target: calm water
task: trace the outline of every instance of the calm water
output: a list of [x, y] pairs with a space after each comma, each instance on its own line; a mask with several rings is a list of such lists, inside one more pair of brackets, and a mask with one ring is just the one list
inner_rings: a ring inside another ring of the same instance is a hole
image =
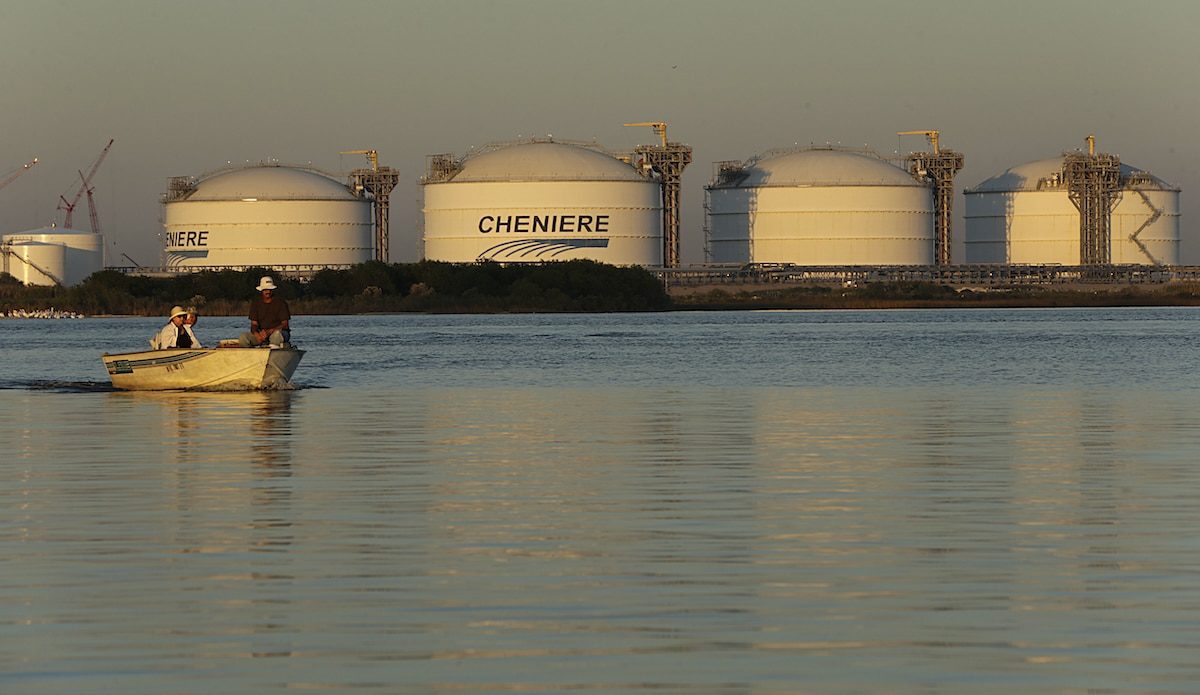
[[[1032, 693], [1187, 693], [1200, 691], [1200, 375], [1200, 309], [694, 313], [633, 315], [299, 317], [294, 338], [307, 351], [293, 390], [263, 393], [123, 393], [110, 391], [98, 353], [140, 347], [162, 322], [158, 319], [0, 320], [0, 692], [113, 694], [315, 692]], [[196, 332], [208, 342], [238, 334], [244, 319], [203, 317]]]

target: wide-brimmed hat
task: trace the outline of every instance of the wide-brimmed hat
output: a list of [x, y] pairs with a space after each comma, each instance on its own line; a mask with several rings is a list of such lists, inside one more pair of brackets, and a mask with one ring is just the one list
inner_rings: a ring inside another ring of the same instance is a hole
[[188, 312], [180, 306], [174, 306], [171, 310], [170, 318], [172, 319], [178, 316], [186, 316]]
[[260, 280], [259, 284], [255, 289], [259, 291], [268, 290], [273, 290], [277, 289], [271, 276], [263, 276]]

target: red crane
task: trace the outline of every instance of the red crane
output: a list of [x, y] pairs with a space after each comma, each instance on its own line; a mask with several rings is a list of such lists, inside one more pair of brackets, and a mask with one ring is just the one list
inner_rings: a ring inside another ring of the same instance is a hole
[[[88, 186], [85, 181], [90, 221], [91, 227], [91, 231], [95, 234], [100, 234], [100, 228], [96, 208], [94, 203], [93, 194], [94, 187]], [[83, 173], [79, 171], [81, 178], [83, 177]]]
[[2, 181], [0, 181], [0, 190], [11, 183], [17, 178], [38, 163], [39, 159], [35, 157], [32, 161], [24, 165]]
[[61, 202], [57, 209], [65, 209], [66, 213], [64, 221], [64, 228], [71, 229], [73, 221], [73, 211], [75, 206], [86, 190], [89, 194], [89, 204], [91, 201], [90, 197], [91, 191], [88, 187], [92, 178], [93, 178], [112, 145], [115, 140], [110, 140], [94, 163], [85, 177], [81, 171], [79, 172], [82, 180], [82, 185], [76, 193], [72, 201], [68, 202], [62, 195], [60, 198]]

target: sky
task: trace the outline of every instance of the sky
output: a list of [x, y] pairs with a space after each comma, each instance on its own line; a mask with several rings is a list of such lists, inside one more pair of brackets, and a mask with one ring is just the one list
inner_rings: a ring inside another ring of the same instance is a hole
[[[0, 192], [0, 234], [62, 224], [59, 196], [71, 198], [109, 140], [115, 141], [92, 182], [109, 264], [159, 264], [162, 196], [172, 176], [197, 176], [233, 163], [277, 162], [310, 165], [338, 175], [369, 164], [365, 157], [338, 152], [374, 148], [381, 164], [400, 171], [400, 186], [392, 193], [391, 262], [419, 259], [420, 180], [428, 154], [464, 155], [474, 146], [539, 137], [592, 142], [617, 152], [656, 142], [653, 130], [623, 123], [666, 121], [668, 139], [692, 146], [693, 162], [682, 179], [682, 261], [703, 263], [703, 190], [717, 161], [747, 159], [772, 148], [832, 144], [871, 148], [889, 156], [928, 148], [922, 136], [897, 136], [899, 131], [938, 130], [941, 148], [963, 152], [966, 164], [956, 179], [955, 261], [962, 260], [962, 191], [1013, 166], [1086, 147], [1085, 137], [1095, 135], [1097, 148], [1181, 188], [1181, 263], [1200, 266], [1200, 40], [1200, 3], [1193, 0], [1025, 0], [993, 1], [791, 0], [416, 0], [337, 2], [322, 0], [0, 0], [0, 181], [37, 156], [40, 162]], [[85, 199], [75, 208], [75, 228], [88, 228]]]

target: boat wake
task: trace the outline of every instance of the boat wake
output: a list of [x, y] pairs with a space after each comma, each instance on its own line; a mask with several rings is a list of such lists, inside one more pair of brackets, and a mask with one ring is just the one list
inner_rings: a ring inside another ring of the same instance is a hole
[[185, 390], [191, 392], [261, 392], [294, 391], [303, 390], [304, 386], [291, 382], [270, 384], [262, 386], [255, 386], [247, 384], [230, 383], [201, 387], [196, 387], [177, 390]]
[[47, 380], [24, 381], [0, 382], [0, 390], [22, 390], [45, 391], [67, 393], [115, 392], [110, 382], [63, 381]]
[[[125, 393], [129, 392], [115, 388], [108, 382], [35, 380], [33, 381], [18, 381], [0, 382], [0, 390], [14, 390], [37, 391], [60, 393]], [[177, 391], [200, 392], [222, 392], [226, 393], [241, 392], [289, 392], [322, 387], [321, 386], [289, 383], [257, 388], [232, 384], [201, 388], [173, 389]]]

